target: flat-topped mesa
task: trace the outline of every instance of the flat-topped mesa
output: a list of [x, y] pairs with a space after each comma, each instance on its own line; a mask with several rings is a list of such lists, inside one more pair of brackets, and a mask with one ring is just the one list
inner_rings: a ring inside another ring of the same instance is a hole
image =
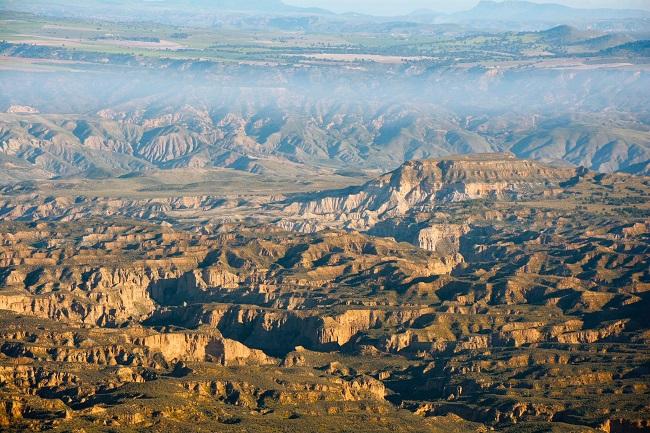
[[350, 228], [365, 229], [382, 219], [403, 215], [413, 210], [425, 210], [436, 203], [486, 198], [513, 198], [547, 188], [575, 175], [575, 170], [570, 168], [558, 168], [527, 160], [520, 160], [507, 153], [454, 156], [443, 159], [417, 160], [407, 162], [392, 172], [383, 175], [361, 186], [342, 190], [326, 191], [299, 201], [295, 201], [285, 208], [288, 213], [325, 222], [334, 221], [347, 223]]

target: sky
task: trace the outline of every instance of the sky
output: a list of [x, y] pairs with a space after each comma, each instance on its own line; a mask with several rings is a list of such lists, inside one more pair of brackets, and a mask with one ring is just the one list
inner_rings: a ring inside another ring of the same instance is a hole
[[[445, 12], [451, 12], [468, 9], [476, 4], [479, 0], [283, 0], [288, 4], [299, 6], [321, 7], [336, 12], [357, 12], [378, 15], [388, 15], [405, 14], [418, 9], [428, 9]], [[601, 7], [610, 8], [621, 8], [650, 9], [650, 0], [535, 0], [539, 3], [558, 3], [574, 7], [587, 8]]]

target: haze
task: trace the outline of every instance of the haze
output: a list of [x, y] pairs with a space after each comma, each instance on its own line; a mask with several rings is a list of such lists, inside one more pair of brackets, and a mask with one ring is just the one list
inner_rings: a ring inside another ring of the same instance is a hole
[[[426, 9], [444, 12], [455, 12], [468, 9], [477, 4], [478, 0], [406, 0], [402, 1], [388, 0], [359, 0], [352, 2], [345, 0], [286, 0], [287, 4], [309, 7], [319, 7], [341, 13], [346, 12], [353, 12], [377, 15], [392, 15], [407, 14], [419, 9]], [[579, 8], [617, 8], [650, 9], [650, 0], [623, 0], [619, 1], [605, 0], [558, 0], [552, 1], [538, 0], [537, 3], [554, 3]]]
[[0, 433], [649, 433], [650, 421], [650, 10], [619, 9], [650, 6], [637, 0], [558, 1], [581, 8], [526, 2], [508, 3], [429, 0], [0, 0]]

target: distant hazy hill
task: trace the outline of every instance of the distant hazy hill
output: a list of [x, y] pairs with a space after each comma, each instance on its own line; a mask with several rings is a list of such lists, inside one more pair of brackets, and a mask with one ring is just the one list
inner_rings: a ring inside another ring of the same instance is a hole
[[479, 119], [462, 121], [428, 106], [413, 107], [408, 105], [380, 106], [322, 101], [318, 103], [303, 101], [308, 111], [296, 115], [294, 101], [280, 107], [251, 104], [243, 111], [236, 105], [226, 104], [213, 107], [144, 107], [137, 105], [128, 110], [106, 109], [95, 115], [81, 116], [38, 114], [0, 114], [0, 181], [79, 175], [87, 177], [102, 175], [119, 175], [151, 168], [222, 167], [257, 173], [277, 170], [277, 164], [268, 165], [273, 161], [310, 167], [381, 169], [392, 168], [407, 160], [446, 156], [450, 154], [480, 153], [507, 150], [520, 157], [551, 162], [560, 161], [605, 172], [627, 170], [636, 173], [647, 173], [647, 167], [636, 167], [650, 159], [650, 132], [639, 127], [620, 125], [613, 119], [603, 126], [598, 118], [531, 123], [531, 119], [507, 114], [483, 122]]
[[244, 1], [230, 0], [158, 0], [154, 1], [140, 0], [92, 0], [81, 2], [70, 0], [36, 0], [28, 2], [17, 0], [7, 0], [0, 3], [0, 10], [6, 10], [19, 11], [57, 16], [131, 21], [144, 19], [157, 22], [181, 25], [195, 25], [204, 26], [213, 24], [212, 17], [225, 14], [237, 13], [278, 14], [293, 14], [298, 13], [327, 15], [331, 13], [323, 9], [313, 8], [304, 8], [287, 5], [280, 0], [248, 0]]
[[633, 35], [622, 32], [606, 32], [589, 29], [585, 30], [564, 24], [536, 33], [541, 36], [541, 40], [556, 47], [572, 47], [579, 50], [590, 51], [602, 51], [602, 55], [619, 55], [624, 54], [633, 57], [637, 56], [642, 53], [635, 51], [635, 49], [643, 46], [643, 41], [638, 41], [642, 44], [628, 44], [636, 41]]
[[540, 32], [545, 41], [562, 44], [570, 43], [593, 38], [599, 36], [599, 33], [592, 31], [587, 31], [581, 30], [569, 25], [564, 24], [550, 28], [550, 29]]
[[[233, 11], [250, 11], [271, 12], [275, 13], [282, 12], [300, 12], [323, 13], [328, 13], [330, 12], [319, 8], [304, 8], [288, 5], [280, 0], [248, 0], [244, 1], [238, 0], [160, 0], [154, 3], [166, 6], [170, 8], [182, 7], [186, 7], [211, 11], [222, 11], [226, 10]], [[121, 0], [123, 3], [145, 5], [150, 4], [153, 2], [138, 0]]]
[[[172, 5], [186, 5], [191, 7], [212, 8], [242, 9], [261, 10], [279, 10], [294, 9], [286, 5], [280, 0], [248, 0], [246, 1], [236, 0], [162, 0], [158, 2], [160, 3]], [[148, 3], [140, 1], [136, 3]]]
[[215, 16], [237, 13], [270, 15], [315, 15], [338, 22], [351, 22], [363, 25], [394, 21], [423, 24], [459, 24], [472, 27], [511, 30], [542, 29], [557, 25], [576, 25], [583, 28], [592, 27], [608, 30], [647, 30], [650, 17], [650, 11], [622, 9], [578, 9], [556, 4], [543, 4], [519, 0], [496, 1], [483, 0], [470, 10], [448, 15], [429, 10], [419, 10], [407, 15], [396, 17], [383, 17], [359, 14], [335, 14], [322, 8], [305, 8], [288, 5], [281, 0], [253, 0], [247, 1], [227, 0], [92, 0], [81, 2], [70, 0], [34, 0], [27, 2], [20, 0], [5, 0], [0, 3], [0, 10], [18, 11], [60, 16], [133, 21], [143, 19], [157, 22], [184, 25], [211, 26]]
[[[157, 8], [174, 9], [200, 8], [206, 10], [249, 10], [272, 11], [283, 11], [301, 9], [284, 4], [281, 0], [249, 0], [245, 1], [229, 0], [158, 0], [154, 1], [140, 0], [116, 0], [112, 1], [102, 0], [90, 0], [83, 2], [79, 2], [72, 0], [60, 0], [52, 1], [36, 0], [29, 2], [32, 7], [44, 7], [47, 5], [53, 9], [64, 7], [73, 10], [76, 8], [81, 9], [112, 10], [110, 9], [153, 9]], [[7, 0], [4, 4], [7, 9], [17, 6], [23, 2], [12, 0]]]
[[646, 57], [650, 56], [650, 40], [642, 40], [640, 41], [636, 41], [630, 42], [613, 47], [607, 49], [602, 51], [603, 54], [608, 55], [630, 55], [642, 57]]
[[509, 0], [500, 2], [489, 0], [483, 0], [472, 9], [450, 15], [444, 19], [445, 21], [472, 24], [480, 24], [492, 27], [498, 27], [507, 24], [511, 26], [516, 25], [527, 27], [542, 25], [581, 24], [595, 21], [650, 18], [650, 12], [638, 10], [614, 9], [578, 9], [556, 4], [543, 4], [519, 0]]

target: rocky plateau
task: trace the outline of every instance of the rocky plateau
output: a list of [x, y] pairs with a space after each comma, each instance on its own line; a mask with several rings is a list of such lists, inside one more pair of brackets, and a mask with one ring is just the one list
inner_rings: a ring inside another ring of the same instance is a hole
[[401, 424], [405, 431], [575, 431], [646, 432], [650, 421], [648, 290], [650, 286], [650, 181], [644, 176], [608, 174], [517, 159], [508, 153], [409, 162], [394, 171], [355, 187], [234, 199], [238, 193], [196, 197], [121, 198], [89, 195], [72, 196], [13, 187], [3, 190], [0, 241], [0, 423], [6, 430], [96, 431], [150, 431], [276, 429], [290, 422], [295, 430], [321, 431], [335, 419], [342, 429], [379, 432]]

